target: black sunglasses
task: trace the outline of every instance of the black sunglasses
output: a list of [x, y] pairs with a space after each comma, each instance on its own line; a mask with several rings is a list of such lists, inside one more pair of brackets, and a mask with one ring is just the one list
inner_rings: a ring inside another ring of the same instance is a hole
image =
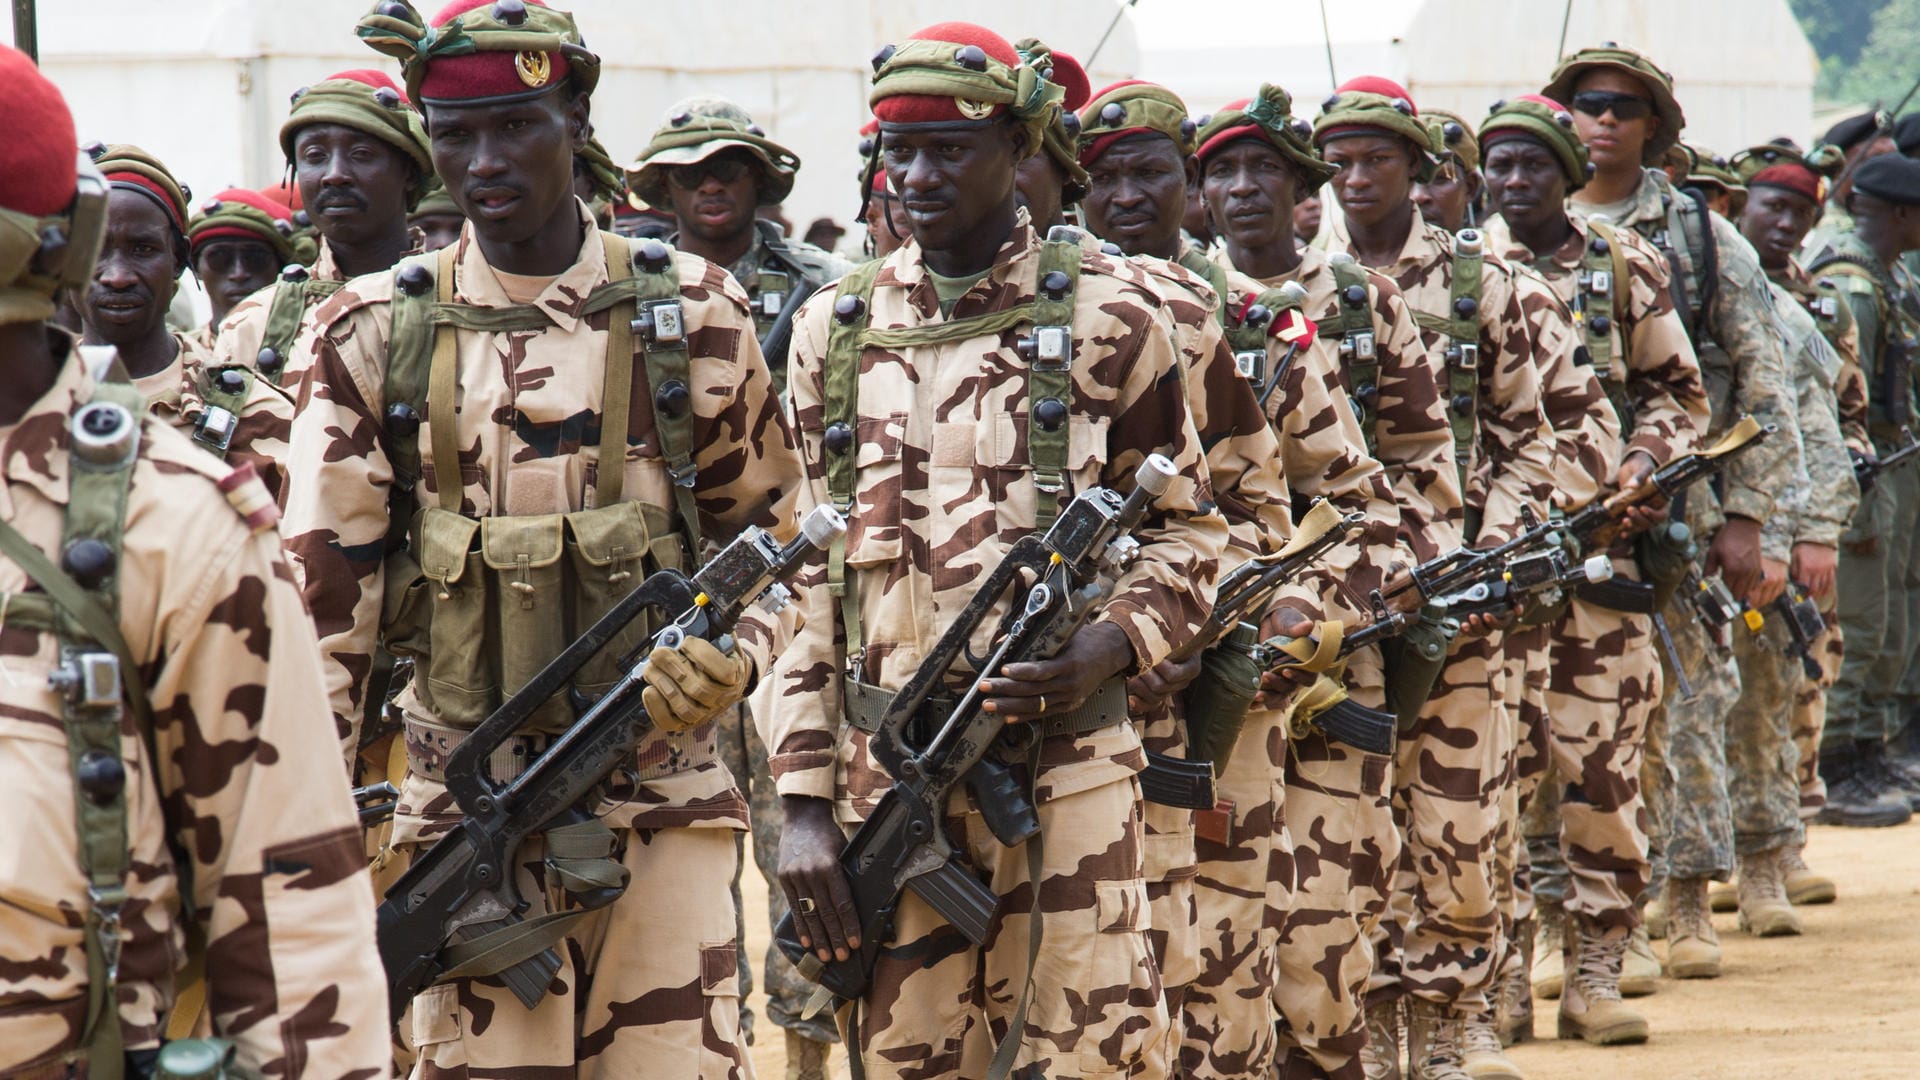
[[693, 164], [672, 167], [667, 170], [668, 181], [674, 186], [683, 190], [692, 191], [700, 187], [709, 175], [723, 184], [730, 184], [740, 179], [751, 166], [748, 162], [739, 157], [721, 154]]
[[1635, 95], [1601, 91], [1584, 91], [1572, 96], [1571, 107], [1575, 111], [1597, 118], [1610, 111], [1619, 121], [1630, 121], [1646, 117], [1652, 113], [1652, 102], [1647, 98]]

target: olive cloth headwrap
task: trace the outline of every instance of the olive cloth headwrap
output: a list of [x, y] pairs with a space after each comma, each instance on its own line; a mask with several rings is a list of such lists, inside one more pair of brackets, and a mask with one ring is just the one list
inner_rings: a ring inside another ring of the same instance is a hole
[[1557, 160], [1567, 178], [1569, 193], [1585, 186], [1590, 169], [1587, 150], [1577, 134], [1571, 114], [1567, 110], [1554, 108], [1543, 102], [1526, 98], [1497, 100], [1490, 108], [1489, 116], [1481, 125], [1479, 133], [1480, 149], [1482, 157], [1495, 145], [1512, 138], [1527, 138], [1544, 146]]
[[610, 205], [624, 201], [628, 192], [622, 171], [616, 166], [602, 143], [595, 137], [590, 136], [587, 146], [575, 156], [586, 171], [593, 201], [604, 201]]
[[763, 179], [758, 191], [761, 205], [776, 205], [790, 194], [801, 159], [794, 152], [767, 137], [763, 129], [738, 105], [722, 98], [706, 97], [684, 100], [671, 108], [636, 161], [627, 169], [627, 180], [634, 193], [653, 207], [671, 204], [665, 177], [669, 168], [695, 164], [732, 146], [744, 149], [760, 162]]
[[0, 325], [44, 322], [55, 314], [54, 298], [62, 288], [83, 287], [90, 279], [99, 251], [107, 210], [107, 182], [85, 152], [77, 154], [77, 190], [66, 211], [42, 217], [0, 207]]
[[421, 100], [420, 87], [428, 66], [436, 59], [464, 56], [479, 52], [542, 52], [563, 54], [578, 93], [590, 94], [597, 85], [601, 58], [587, 50], [572, 15], [536, 4], [498, 3], [461, 13], [439, 27], [430, 26], [407, 0], [383, 0], [356, 25], [356, 32], [372, 49], [400, 60], [409, 98]]
[[1353, 129], [1372, 129], [1406, 139], [1416, 150], [1417, 179], [1424, 183], [1432, 179], [1438, 163], [1432, 151], [1433, 135], [1418, 117], [1411, 102], [1405, 98], [1392, 98], [1372, 92], [1355, 90], [1334, 94], [1326, 99], [1312, 130], [1314, 144], [1321, 147], [1332, 136], [1354, 133]]
[[289, 264], [310, 265], [317, 257], [317, 247], [311, 240], [300, 236], [289, 218], [276, 218], [264, 210], [233, 198], [224, 200], [214, 197], [203, 201], [189, 227], [188, 236], [190, 242], [210, 232], [239, 230], [269, 245], [283, 267]]
[[[888, 46], [875, 58], [876, 68], [868, 103], [873, 106], [890, 97], [906, 95], [945, 97], [986, 106], [1005, 105], [1028, 134], [1026, 153], [1030, 155], [1043, 149], [1046, 130], [1058, 120], [1064, 98], [1064, 89], [1046, 79], [1032, 64], [1006, 65], [975, 47], [934, 40], [914, 39], [897, 46]], [[968, 52], [981, 63], [974, 67], [965, 66], [958, 56]]]
[[[1044, 130], [1042, 150], [1065, 172], [1066, 179], [1063, 185], [1064, 201], [1067, 205], [1076, 204], [1085, 198], [1090, 189], [1090, 180], [1078, 157], [1076, 138], [1080, 123], [1080, 117], [1063, 107]], [[1025, 64], [1051, 83], [1054, 74], [1052, 52], [1049, 46], [1035, 38], [1024, 38], [1014, 45]], [[1062, 85], [1063, 106], [1065, 89]]]
[[[1293, 115], [1291, 95], [1283, 88], [1266, 82], [1246, 105], [1240, 108], [1228, 108], [1203, 119], [1196, 138], [1199, 146], [1204, 149], [1217, 137], [1234, 129], [1250, 126], [1257, 129], [1304, 177], [1311, 188], [1317, 188], [1332, 179], [1337, 170], [1326, 162], [1317, 150], [1314, 138], [1316, 128], [1304, 119]], [[1421, 132], [1423, 148], [1425, 135]]]
[[173, 228], [176, 263], [175, 282], [190, 267], [191, 251], [186, 235], [191, 188], [178, 182], [163, 163], [140, 147], [130, 144], [94, 145], [86, 151], [111, 187], [133, 191], [160, 206], [165, 211]]
[[1480, 163], [1479, 147], [1473, 136], [1471, 125], [1462, 116], [1445, 110], [1429, 109], [1420, 116], [1429, 131], [1431, 149], [1438, 156], [1454, 155], [1468, 170], [1478, 170]]
[[390, 87], [377, 87], [352, 79], [334, 77], [294, 91], [290, 113], [279, 130], [279, 144], [288, 163], [293, 161], [297, 132], [305, 127], [325, 123], [337, 124], [379, 139], [408, 157], [426, 177], [434, 173], [426, 135], [420, 114]]
[[1613, 42], [1604, 42], [1599, 46], [1582, 49], [1562, 60], [1541, 93], [1552, 100], [1570, 103], [1580, 76], [1587, 71], [1597, 69], [1612, 69], [1639, 80], [1647, 89], [1656, 113], [1662, 119], [1659, 130], [1643, 147], [1643, 162], [1650, 165], [1659, 162], [1667, 150], [1676, 144], [1687, 120], [1674, 94], [1672, 76], [1636, 50], [1620, 46]]
[[1159, 133], [1171, 139], [1182, 156], [1191, 155], [1198, 147], [1199, 127], [1189, 115], [1186, 103], [1167, 87], [1147, 82], [1130, 82], [1109, 88], [1088, 102], [1080, 114], [1077, 151], [1084, 154], [1099, 144], [1102, 149], [1126, 133], [1144, 131]]

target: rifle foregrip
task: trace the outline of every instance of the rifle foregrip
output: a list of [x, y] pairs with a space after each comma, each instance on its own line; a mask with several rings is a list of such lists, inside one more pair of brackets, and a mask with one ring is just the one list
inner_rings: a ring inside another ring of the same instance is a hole
[[957, 859], [950, 858], [938, 868], [908, 879], [907, 886], [973, 944], [984, 945], [1000, 898], [984, 885]]
[[1209, 810], [1216, 806], [1217, 794], [1212, 762], [1206, 761], [1192, 761], [1174, 758], [1148, 751], [1146, 768], [1138, 776], [1143, 798], [1149, 802], [1182, 809]]
[[1349, 698], [1341, 701], [1316, 716], [1313, 722], [1331, 739], [1369, 753], [1388, 754], [1393, 753], [1397, 722], [1394, 714], [1361, 705]]

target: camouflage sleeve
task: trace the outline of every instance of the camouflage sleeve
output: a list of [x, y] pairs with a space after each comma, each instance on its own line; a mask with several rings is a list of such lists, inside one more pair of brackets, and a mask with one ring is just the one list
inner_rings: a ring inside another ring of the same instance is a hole
[[290, 394], [264, 378], [255, 378], [236, 425], [226, 458], [232, 465], [251, 464], [276, 501], [284, 501], [285, 466], [295, 409]]
[[1807, 354], [1797, 378], [1798, 412], [1808, 481], [1791, 538], [1792, 542], [1836, 546], [1861, 496], [1839, 424], [1838, 405], [1832, 374], [1842, 369], [1839, 358], [1822, 335], [1815, 333], [1809, 336]]
[[1853, 315], [1851, 304], [1839, 304], [1836, 314], [1837, 329], [1830, 340], [1842, 362], [1835, 386], [1840, 425], [1847, 447], [1862, 454], [1871, 454], [1873, 450], [1868, 430], [1868, 392], [1860, 354], [1861, 343], [1859, 325]]
[[[1753, 249], [1733, 226], [1717, 215], [1709, 215], [1718, 257], [1719, 280], [1708, 322], [1713, 337], [1727, 352], [1737, 373], [1733, 399], [1739, 412], [1753, 415], [1761, 424], [1776, 426], [1776, 434], [1731, 463], [1726, 471], [1721, 503], [1725, 512], [1765, 523], [1779, 485], [1799, 471], [1800, 440], [1781, 334], [1776, 324], [1772, 295]], [[1762, 545], [1767, 558], [1785, 560], [1789, 553], [1780, 547]]]
[[1571, 342], [1538, 342], [1523, 304], [1517, 275], [1489, 259], [1482, 288], [1480, 382], [1477, 431], [1481, 469], [1471, 494], [1480, 496], [1481, 525], [1475, 543], [1508, 538], [1520, 532], [1522, 507], [1544, 520], [1553, 488], [1555, 441], [1544, 412], [1539, 353]]
[[1710, 424], [1710, 404], [1706, 395], [1698, 361], [1681, 315], [1675, 310], [1670, 290], [1670, 274], [1664, 260], [1628, 229], [1615, 233], [1624, 242], [1629, 276], [1624, 317], [1629, 352], [1625, 382], [1633, 413], [1633, 430], [1625, 450], [1646, 452], [1657, 467], [1694, 450]]
[[374, 939], [373, 892], [344, 769], [326, 726], [315, 637], [273, 531], [236, 535], [210, 560], [193, 594], [199, 607], [181, 611], [164, 625], [164, 661], [152, 683], [159, 785], [181, 850], [192, 853], [195, 914], [208, 941], [206, 963], [214, 1032], [237, 1043], [239, 1064], [252, 1076], [386, 1076], [389, 1065], [385, 982]]
[[249, 368], [255, 367], [265, 332], [275, 285], [270, 285], [237, 303], [218, 326], [213, 348], [214, 366], [240, 365]]
[[1535, 342], [1535, 355], [1539, 365], [1542, 405], [1554, 437], [1551, 497], [1554, 505], [1564, 510], [1576, 509], [1598, 497], [1617, 471], [1624, 453], [1619, 417], [1591, 365], [1575, 361], [1577, 341], [1571, 315], [1546, 282], [1524, 268], [1516, 267], [1516, 282]]
[[366, 305], [351, 285], [315, 309], [293, 348], [303, 367], [287, 459], [288, 476], [282, 534], [319, 639], [326, 691], [344, 754], [350, 759], [357, 747], [362, 705], [377, 643], [384, 584], [383, 554], [389, 525], [388, 497], [394, 479], [381, 412], [390, 307]]
[[1383, 464], [1400, 516], [1400, 534], [1417, 560], [1425, 561], [1461, 544], [1464, 498], [1453, 459], [1451, 431], [1440, 387], [1438, 359], [1426, 349], [1413, 313], [1395, 284], [1378, 273], [1368, 275], [1373, 289], [1376, 348], [1380, 366], [1375, 439], [1376, 455]]

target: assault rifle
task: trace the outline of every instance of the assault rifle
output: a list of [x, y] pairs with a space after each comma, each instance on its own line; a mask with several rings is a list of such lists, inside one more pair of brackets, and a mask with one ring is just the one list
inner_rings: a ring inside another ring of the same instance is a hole
[[[1191, 809], [1212, 809], [1216, 803], [1215, 780], [1224, 772], [1258, 687], [1258, 659], [1244, 682], [1210, 665], [1182, 695], [1182, 712], [1188, 736], [1188, 756], [1184, 760], [1149, 752], [1147, 768], [1140, 774], [1143, 796], [1154, 803]], [[1249, 621], [1257, 623], [1280, 588], [1297, 578], [1303, 570], [1329, 549], [1351, 537], [1364, 520], [1362, 514], [1341, 515], [1330, 503], [1319, 499], [1303, 517], [1289, 543], [1273, 554], [1249, 559], [1221, 578], [1211, 612], [1196, 635], [1174, 649], [1168, 660], [1181, 663], [1207, 651]]]
[[1901, 430], [1902, 442], [1899, 448], [1881, 457], [1871, 457], [1852, 452], [1853, 467], [1860, 490], [1863, 496], [1876, 484], [1881, 475], [1901, 466], [1920, 455], [1920, 440], [1909, 427], [1903, 426]]
[[[516, 852], [528, 835], [590, 820], [588, 801], [612, 773], [631, 762], [637, 745], [654, 729], [641, 697], [651, 651], [697, 636], [729, 649], [733, 627], [750, 601], [776, 612], [790, 598], [783, 583], [815, 549], [823, 550], [845, 531], [845, 521], [830, 508], [818, 507], [801, 522], [801, 536], [783, 546], [767, 531], [751, 526], [691, 577], [672, 569], [652, 573], [456, 746], [445, 767], [445, 784], [464, 814], [462, 820], [420, 857], [388, 892], [377, 913], [378, 946], [389, 980], [390, 1008], [395, 1021], [417, 994], [460, 965], [449, 958], [449, 949], [523, 957], [496, 973], [529, 1009], [538, 1004], [560, 967], [558, 955], [522, 916], [528, 905], [515, 886]], [[498, 784], [488, 773], [488, 757], [519, 730], [538, 707], [569, 686], [582, 667], [637, 618], [650, 611], [679, 613], [675, 620], [623, 657], [621, 679], [596, 700], [584, 702], [573, 692], [580, 716], [512, 781]], [[578, 897], [587, 909], [611, 903], [625, 888], [620, 884]], [[494, 933], [499, 946], [479, 943]]]
[[[1393, 713], [1368, 707], [1343, 696], [1332, 705], [1314, 713], [1309, 720], [1330, 739], [1370, 753], [1391, 754], [1398, 721]], [[1403, 612], [1389, 609], [1379, 591], [1375, 590], [1371, 598], [1374, 621], [1342, 635], [1335, 653], [1335, 659], [1347, 657], [1363, 648], [1397, 636], [1421, 619], [1419, 611]], [[1273, 638], [1261, 644], [1264, 669], [1276, 673], [1300, 664], [1287, 639]], [[1317, 652], [1319, 640], [1308, 638], [1308, 645]]]
[[[1758, 619], [1770, 614], [1785, 630], [1788, 637], [1783, 649], [1786, 655], [1798, 659], [1807, 678], [1816, 682], [1823, 676], [1823, 669], [1813, 654], [1813, 644], [1826, 629], [1827, 625], [1817, 603], [1800, 583], [1790, 580], [1782, 594], [1767, 606], [1762, 613], [1752, 613]], [[1755, 632], [1759, 632], [1760, 626], [1754, 626]]]
[[364, 827], [376, 825], [389, 819], [396, 810], [399, 792], [391, 782], [382, 782], [366, 786], [354, 788], [352, 793], [357, 806], [359, 823]]
[[[949, 794], [999, 745], [1040, 737], [1041, 721], [1009, 728], [1001, 715], [984, 712], [980, 682], [997, 676], [1008, 664], [1050, 659], [1103, 603], [1140, 550], [1132, 534], [1177, 474], [1169, 459], [1152, 454], [1137, 472], [1135, 491], [1124, 497], [1104, 487], [1078, 493], [1044, 536], [1030, 534], [1015, 541], [912, 677], [893, 695], [869, 747], [895, 781], [841, 853], [839, 861], [851, 887], [861, 945], [847, 960], [822, 963], [800, 944], [791, 911], [775, 929], [775, 942], [803, 974], [844, 1000], [858, 998], [867, 988], [880, 950], [893, 934], [892, 922], [904, 888], [914, 892], [974, 945], [984, 944], [998, 901], [948, 841], [943, 821]], [[997, 840], [1011, 847], [1038, 834], [1037, 813], [1009, 773], [989, 792], [976, 791], [983, 811], [996, 804], [988, 823]], [[1013, 600], [1000, 624], [989, 656], [976, 661], [969, 653], [969, 641], [1002, 598], [1010, 594]], [[964, 695], [948, 710], [924, 708], [963, 658], [972, 669]], [[932, 734], [919, 745], [909, 743], [909, 722], [930, 719]]]

